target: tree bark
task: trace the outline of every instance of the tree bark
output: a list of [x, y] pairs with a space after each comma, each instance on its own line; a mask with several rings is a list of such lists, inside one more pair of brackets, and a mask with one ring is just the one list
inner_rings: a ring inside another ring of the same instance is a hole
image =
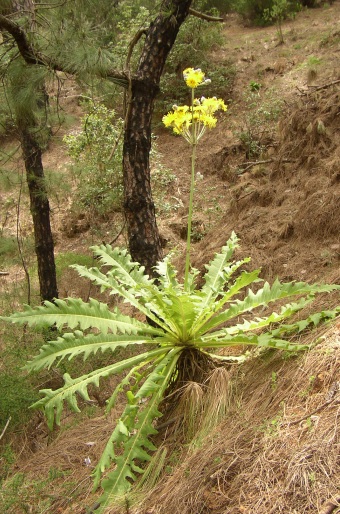
[[54, 245], [50, 221], [50, 209], [45, 182], [42, 160], [42, 152], [29, 127], [24, 127], [20, 129], [20, 136], [26, 172], [26, 176], [30, 198], [30, 209], [33, 221], [35, 245], [35, 250], [37, 259], [40, 294], [41, 299], [51, 301], [58, 297], [57, 281], [54, 254]]
[[136, 74], [130, 79], [128, 103], [126, 116], [123, 151], [124, 193], [124, 208], [127, 222], [129, 245], [132, 258], [144, 266], [149, 275], [154, 275], [153, 268], [162, 257], [162, 249], [156, 221], [154, 204], [151, 191], [149, 155], [151, 147], [151, 124], [155, 98], [159, 90], [159, 83], [166, 59], [176, 39], [180, 27], [188, 15], [192, 0], [170, 0], [163, 2], [160, 13], [149, 27]]

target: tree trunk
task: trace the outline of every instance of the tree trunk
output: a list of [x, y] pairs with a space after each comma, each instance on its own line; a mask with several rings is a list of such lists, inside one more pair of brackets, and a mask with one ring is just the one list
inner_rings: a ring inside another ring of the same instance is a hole
[[25, 127], [20, 129], [21, 143], [26, 171], [26, 175], [30, 198], [30, 209], [33, 221], [34, 228], [35, 250], [37, 258], [40, 293], [41, 299], [52, 301], [58, 297], [56, 273], [54, 254], [54, 245], [50, 222], [50, 208], [45, 183], [42, 160], [42, 153], [41, 148], [28, 127]]
[[[58, 295], [54, 251], [54, 245], [50, 222], [50, 210], [45, 181], [42, 159], [42, 151], [39, 142], [35, 136], [37, 129], [34, 108], [26, 108], [24, 116], [20, 111], [16, 102], [13, 107], [16, 112], [16, 122], [19, 132], [26, 172], [26, 177], [30, 198], [30, 209], [33, 221], [34, 230], [35, 248], [37, 259], [38, 272], [41, 300], [53, 301]], [[7, 5], [12, 13], [30, 12], [30, 29], [33, 30], [35, 21], [35, 6], [33, 0], [8, 0]], [[33, 55], [33, 48], [29, 44], [24, 33], [17, 34], [16, 42], [19, 50], [21, 44], [23, 52], [22, 56], [29, 67], [39, 66]], [[45, 111], [48, 104], [48, 96], [43, 82], [36, 85], [36, 107], [40, 110]], [[15, 97], [18, 91], [26, 87], [25, 79], [21, 78], [12, 83], [12, 94], [15, 102]], [[8, 26], [4, 26], [5, 30], [9, 30], [12, 36], [15, 37]]]
[[132, 259], [145, 266], [148, 275], [154, 275], [153, 268], [162, 257], [162, 249], [155, 216], [155, 209], [151, 191], [149, 156], [151, 145], [151, 123], [155, 97], [159, 90], [160, 79], [166, 59], [176, 39], [179, 28], [187, 16], [192, 0], [170, 0], [163, 2], [161, 12], [151, 24], [147, 32], [144, 46], [136, 74], [131, 78], [124, 136], [123, 157], [124, 183], [124, 208], [127, 221], [129, 245]]

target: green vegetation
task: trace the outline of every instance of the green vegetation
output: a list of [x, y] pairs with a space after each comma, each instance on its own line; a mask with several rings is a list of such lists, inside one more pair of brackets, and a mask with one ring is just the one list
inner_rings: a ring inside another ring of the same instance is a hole
[[64, 271], [72, 265], [77, 264], [86, 266], [91, 266], [93, 263], [93, 257], [84, 254], [72, 252], [67, 252], [63, 253], [58, 253], [56, 256], [56, 260], [57, 276], [59, 281]]
[[[23, 473], [17, 473], [10, 477], [2, 487], [0, 494], [0, 508], [2, 512], [6, 512], [25, 513], [32, 512], [32, 505], [34, 501], [34, 512], [41, 513], [52, 512], [56, 507], [56, 500], [53, 495], [49, 493], [54, 482], [65, 476], [66, 473], [51, 466], [47, 479], [38, 478], [34, 480]], [[71, 487], [66, 487], [63, 495], [66, 499], [71, 488], [74, 489], [74, 482], [70, 482]], [[64, 499], [61, 504], [66, 503]]]
[[[122, 494], [131, 487], [130, 480], [143, 471], [137, 461], [150, 461], [149, 452], [155, 449], [149, 437], [156, 433], [152, 422], [161, 415], [159, 406], [169, 385], [175, 383], [185, 364], [192, 366], [213, 359], [242, 362], [245, 356], [223, 357], [210, 353], [214, 349], [243, 344], [289, 351], [301, 350], [308, 347], [288, 342], [290, 334], [301, 331], [309, 325], [319, 323], [323, 318], [335, 317], [335, 312], [313, 315], [288, 325], [281, 322], [302, 309], [313, 300], [315, 294], [340, 289], [340, 286], [276, 282], [271, 286], [267, 283], [256, 291], [248, 289], [243, 300], [236, 299], [241, 290], [259, 281], [259, 270], [248, 272], [241, 269], [250, 259], [234, 262], [230, 260], [237, 245], [237, 237], [233, 234], [226, 245], [207, 267], [203, 288], [196, 289], [197, 270], [188, 273], [186, 289], [176, 278], [176, 271], [167, 259], [156, 267], [159, 275], [158, 285], [144, 274], [142, 268], [132, 261], [126, 250], [113, 249], [107, 245], [93, 248], [95, 254], [107, 271], [103, 273], [97, 268], [88, 269], [78, 265], [73, 266], [82, 276], [88, 278], [105, 290], [120, 296], [152, 321], [154, 327], [121, 314], [117, 307], [111, 312], [106, 305], [93, 299], [86, 303], [79, 299], [57, 300], [55, 304], [46, 302], [45, 306], [34, 309], [27, 306], [23, 312], [14, 314], [9, 318], [12, 322], [33, 325], [55, 324], [59, 330], [66, 325], [75, 332], [67, 332], [41, 348], [39, 355], [26, 365], [26, 369], [36, 371], [52, 366], [58, 360], [83, 355], [85, 359], [99, 351], [114, 351], [118, 348], [146, 346], [146, 351], [112, 363], [74, 379], [66, 372], [63, 386], [55, 390], [43, 389], [44, 398], [35, 403], [35, 407], [45, 409], [50, 428], [60, 423], [63, 406], [65, 400], [73, 411], [79, 412], [77, 395], [89, 401], [88, 387], [92, 384], [98, 386], [102, 378], [129, 370], [109, 398], [106, 409], [107, 413], [112, 409], [120, 392], [125, 392], [127, 404], [109, 440], [95, 471], [95, 484], [99, 484], [102, 473], [115, 461], [117, 467], [102, 483], [104, 490], [103, 505], [111, 502], [114, 496]], [[284, 305], [279, 310], [261, 318], [256, 317], [242, 323], [230, 324], [243, 314], [281, 299], [304, 294], [297, 302]], [[90, 327], [97, 329], [94, 334], [88, 333]], [[222, 328], [227, 321], [230, 326]], [[237, 270], [238, 276], [232, 279]]]
[[4, 265], [8, 258], [12, 258], [17, 255], [17, 241], [15, 237], [6, 237], [2, 235], [0, 237], [0, 266], [4, 266]]
[[250, 82], [250, 90], [246, 90], [243, 96], [246, 109], [245, 108], [241, 130], [237, 130], [237, 135], [245, 150], [247, 158], [252, 159], [260, 156], [266, 150], [266, 146], [270, 143], [272, 130], [271, 129], [272, 123], [276, 122], [280, 114], [283, 102], [278, 96], [274, 89], [270, 89], [262, 93], [260, 86], [257, 82]]
[[282, 21], [290, 16], [294, 16], [301, 8], [302, 2], [298, 1], [284, 0], [234, 0], [233, 5], [233, 9], [241, 15], [247, 22], [252, 24], [263, 25], [271, 21], [277, 24], [280, 43], [283, 43], [282, 25]]
[[266, 8], [263, 12], [263, 16], [264, 20], [270, 21], [274, 21], [277, 26], [278, 35], [279, 39], [279, 44], [284, 44], [284, 39], [282, 29], [282, 24], [283, 20], [287, 18], [292, 9], [292, 3], [288, 0], [273, 0], [271, 8]]
[[235, 69], [231, 62], [227, 60], [222, 64], [215, 65], [207, 60], [207, 53], [223, 44], [222, 29], [221, 24], [213, 24], [198, 18], [192, 16], [187, 19], [186, 23], [181, 26], [175, 45], [169, 55], [161, 81], [161, 98], [157, 108], [162, 113], [170, 109], [174, 103], [183, 103], [188, 101], [188, 91], [182, 79], [182, 71], [190, 65], [196, 67], [209, 68], [209, 76], [211, 80], [211, 85], [207, 84], [204, 90], [205, 94], [209, 96], [213, 94], [222, 97], [227, 97], [230, 93], [235, 75]]
[[115, 111], [109, 109], [103, 105], [96, 105], [91, 101], [87, 107], [87, 113], [81, 120], [81, 130], [77, 133], [65, 136], [64, 141], [75, 164], [73, 168], [78, 184], [77, 194], [74, 200], [75, 205], [79, 204], [81, 208], [95, 215], [103, 216], [113, 211], [121, 209], [123, 189], [122, 180], [122, 132], [123, 120], [115, 119]]
[[[96, 408], [87, 404], [96, 388], [110, 383], [110, 376], [122, 373], [118, 387], [108, 392], [107, 415], [123, 399], [125, 408], [114, 429], [94, 473], [96, 485], [103, 486], [102, 508], [118, 496], [124, 495], [138, 477], [137, 487], [142, 491], [144, 484], [154, 485], [165, 463], [170, 474], [178, 464], [179, 456], [166, 459], [167, 448], [155, 449], [153, 438], [157, 433], [157, 421], [165, 411], [164, 398], [193, 377], [193, 369], [197, 366], [204, 368], [225, 362], [237, 365], [253, 357], [250, 350], [240, 355], [243, 345], [255, 347], [260, 355], [282, 349], [282, 358], [290, 358], [308, 347], [291, 341], [300, 339], [302, 331], [334, 317], [340, 310], [325, 311], [298, 319], [301, 310], [312, 302], [316, 294], [331, 291], [340, 287], [291, 282], [261, 283], [259, 270], [249, 271], [249, 258], [233, 257], [238, 248], [238, 238], [233, 232], [226, 244], [205, 267], [205, 274], [188, 268], [183, 282], [180, 278], [182, 270], [176, 270], [169, 257], [157, 265], [158, 280], [150, 279], [125, 249], [113, 249], [109, 245], [93, 246], [94, 256], [64, 252], [56, 256], [58, 280], [69, 265], [108, 295], [108, 305], [91, 299], [88, 303], [72, 298], [33, 309], [27, 306], [23, 312], [11, 316], [10, 321], [24, 325], [25, 339], [21, 327], [14, 326], [9, 336], [7, 323], [2, 335], [4, 365], [0, 366], [0, 432], [10, 418], [10, 429], [20, 428], [28, 420], [30, 403], [45, 411], [50, 428], [62, 421], [64, 406], [90, 417]], [[74, 161], [73, 170], [77, 191], [74, 203], [98, 219], [111, 219], [109, 215], [122, 209], [121, 134], [122, 121], [108, 105], [118, 105], [117, 97], [104, 84], [94, 81], [87, 85], [91, 98], [94, 90], [105, 92], [105, 103], [85, 103], [86, 112], [80, 131], [65, 137], [65, 142]], [[162, 80], [161, 102], [168, 109], [175, 102], [188, 101], [188, 91], [182, 80], [182, 70], [190, 63], [207, 65], [207, 52], [222, 41], [219, 27], [192, 17], [181, 28], [178, 47], [173, 49]], [[236, 129], [248, 158], [256, 158], [265, 152], [272, 126], [281, 112], [282, 102], [274, 90], [268, 91], [257, 81], [248, 79], [243, 124]], [[56, 507], [43, 490], [64, 473], [52, 467], [46, 479], [33, 481], [20, 473], [7, 477], [16, 457], [11, 446], [7, 444], [1, 454], [3, 488], [0, 494], [0, 510], [29, 512], [33, 498], [38, 499], [36, 510], [44, 513]], [[208, 409], [210, 400], [200, 403], [200, 387], [192, 381], [182, 396], [184, 443], [199, 446], [211, 427], [209, 423], [223, 419], [226, 410], [224, 405], [218, 417]], [[147, 24], [155, 2], [143, 2], [147, 7], [140, 9], [140, 2], [122, 2], [117, 9], [116, 41], [108, 33], [102, 34], [107, 46], [117, 49], [115, 65], [124, 68], [127, 47], [135, 32]], [[184, 204], [169, 192], [177, 179], [173, 171], [162, 165], [155, 145], [150, 155], [152, 189], [158, 215], [166, 216]], [[214, 94], [226, 98], [235, 74], [232, 64], [225, 60], [223, 64], [209, 65], [213, 85], [206, 84], [204, 95]], [[224, 211], [225, 197], [207, 189], [207, 197], [194, 202], [209, 219], [207, 229]], [[54, 170], [45, 170], [49, 195], [59, 200], [69, 188], [71, 179], [60, 175]], [[0, 231], [0, 269], [10, 262], [19, 262], [16, 239], [5, 235]], [[282, 1], [267, 1], [257, 20], [267, 19], [277, 22], [275, 8]], [[207, 10], [215, 5], [223, 13], [229, 9], [229, 1], [201, 0], [193, 6]], [[283, 414], [277, 414], [262, 428], [270, 436], [278, 436]], [[18, 294], [13, 290], [4, 310], [8, 313], [20, 308], [22, 293]], [[207, 233], [193, 223], [188, 232], [191, 241], [199, 241]], [[13, 176], [0, 169], [0, 184], [7, 188], [13, 187]], [[269, 377], [269, 387], [274, 392], [279, 386], [278, 373], [273, 371]], [[308, 69], [317, 69], [321, 59], [311, 56], [303, 66]], [[56, 365], [59, 385], [49, 383], [49, 368]], [[129, 65], [134, 68], [143, 42], [142, 38], [134, 50]], [[237, 347], [236, 354], [221, 358], [219, 349]], [[58, 326], [56, 331], [48, 334], [52, 341], [46, 344], [46, 324]], [[36, 375], [47, 368], [39, 382], [43, 397], [38, 399]], [[40, 353], [24, 368], [33, 372], [28, 377], [22, 367], [41, 346]], [[310, 376], [308, 386], [301, 396], [308, 396], [313, 388], [315, 376]], [[321, 256], [323, 263], [331, 264], [330, 251], [326, 249]], [[125, 307], [120, 311], [122, 301], [131, 306], [133, 315], [127, 317]], [[72, 416], [61, 430], [66, 430], [78, 422]], [[11, 123], [1, 111], [6, 129], [0, 135], [6, 135]], [[255, 0], [243, 0], [238, 6], [254, 6]], [[333, 45], [335, 36], [328, 36], [322, 44]], [[27, 324], [38, 327], [32, 338]], [[27, 249], [33, 250], [32, 240], [27, 238]], [[145, 316], [151, 323], [137, 321]], [[313, 483], [316, 476], [311, 472], [309, 479]], [[216, 465], [225, 458], [215, 457]], [[73, 24], [65, 16], [65, 24]], [[285, 322], [292, 315], [293, 322]], [[276, 312], [270, 306], [277, 305]]]

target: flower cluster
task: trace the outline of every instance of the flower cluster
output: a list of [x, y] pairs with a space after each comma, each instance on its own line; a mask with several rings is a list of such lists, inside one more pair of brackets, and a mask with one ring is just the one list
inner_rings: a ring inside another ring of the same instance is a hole
[[188, 68], [183, 71], [183, 76], [186, 83], [188, 87], [193, 89], [205, 83], [210, 83], [210, 79], [205, 79], [205, 74], [201, 70], [201, 69]]
[[207, 127], [212, 128], [216, 127], [217, 119], [213, 114], [218, 110], [226, 111], [227, 107], [222, 99], [201, 97], [201, 99], [195, 99], [194, 94], [194, 89], [200, 85], [203, 85], [211, 82], [210, 79], [205, 79], [205, 73], [200, 69], [188, 68], [183, 71], [184, 79], [188, 87], [192, 89], [192, 97], [191, 106], [180, 106], [174, 105], [173, 110], [163, 117], [162, 121], [166, 127], [171, 127], [175, 133], [181, 135], [192, 145], [196, 145], [199, 140], [203, 135]]
[[206, 128], [215, 128], [218, 119], [213, 114], [218, 110], [226, 111], [227, 107], [222, 100], [215, 97], [211, 98], [202, 97], [201, 99], [195, 99], [192, 106], [173, 106], [173, 110], [163, 117], [163, 122], [166, 127], [172, 127], [174, 132], [175, 133], [181, 135], [191, 144], [196, 144], [203, 135]]

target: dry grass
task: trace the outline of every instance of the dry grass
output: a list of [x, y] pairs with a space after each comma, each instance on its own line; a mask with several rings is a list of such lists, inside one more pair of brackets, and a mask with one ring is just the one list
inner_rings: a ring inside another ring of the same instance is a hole
[[133, 510], [134, 514], [199, 513], [235, 513], [259, 514], [282, 513], [301, 514], [326, 512], [327, 502], [336, 500], [339, 496], [340, 472], [339, 450], [340, 444], [340, 371], [339, 367], [340, 345], [340, 324], [319, 332], [320, 343], [306, 355], [284, 360], [280, 355], [265, 354], [231, 373], [225, 389], [211, 385], [211, 392], [217, 398], [214, 403], [222, 402], [227, 395], [228, 401], [223, 403], [226, 412], [222, 422], [204, 440], [204, 445], [197, 450], [194, 439], [190, 447], [184, 449], [178, 459], [179, 464], [172, 474], [164, 477], [146, 499], [144, 505]]

